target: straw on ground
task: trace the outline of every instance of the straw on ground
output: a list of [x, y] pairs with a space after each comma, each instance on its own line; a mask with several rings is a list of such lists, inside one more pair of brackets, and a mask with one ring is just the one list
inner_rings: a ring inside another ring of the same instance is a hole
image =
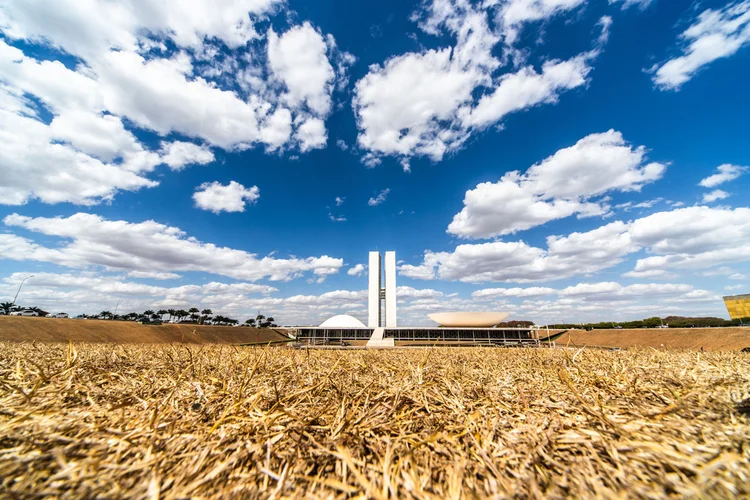
[[454, 349], [379, 351], [301, 351], [284, 348], [237, 348], [232, 346], [0, 344], [0, 496], [129, 497], [139, 498], [232, 497], [408, 498], [613, 496], [650, 497], [667, 495], [723, 498], [750, 494], [750, 421], [735, 407], [750, 391], [750, 355], [729, 352], [605, 351]]

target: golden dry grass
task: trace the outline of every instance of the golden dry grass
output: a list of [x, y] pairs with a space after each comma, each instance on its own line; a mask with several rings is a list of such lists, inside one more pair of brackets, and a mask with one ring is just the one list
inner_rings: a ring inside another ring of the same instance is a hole
[[750, 495], [750, 421], [734, 406], [750, 392], [750, 355], [731, 352], [630, 351], [518, 349], [418, 349], [379, 351], [301, 351], [285, 348], [237, 348], [229, 346], [61, 344], [0, 344], [0, 496], [175, 498], [197, 497], [348, 498], [606, 497], [651, 498], [664, 496], [722, 498]]
[[[557, 345], [562, 345], [622, 347], [649, 347], [677, 349], [712, 350], [739, 350], [746, 347], [750, 347], [750, 327], [725, 327], [721, 328], [689, 328], [615, 329], [584, 331], [586, 330], [568, 330], [566, 334], [556, 339]], [[539, 336], [546, 337], [546, 332], [542, 329]]]

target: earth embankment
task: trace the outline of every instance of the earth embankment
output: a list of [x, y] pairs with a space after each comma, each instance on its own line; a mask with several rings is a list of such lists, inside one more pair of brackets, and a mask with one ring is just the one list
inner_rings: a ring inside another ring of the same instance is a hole
[[234, 344], [280, 342], [290, 340], [281, 329], [267, 329], [187, 324], [144, 325], [133, 322], [116, 321], [65, 319], [7, 316], [0, 316], [0, 341], [9, 342], [68, 342], [119, 343], [162, 343], [181, 342], [197, 344]]
[[[728, 328], [683, 328], [629, 329], [605, 329], [588, 331], [582, 330], [569, 330], [561, 336], [554, 339], [557, 346], [593, 346], [627, 348], [632, 347], [651, 347], [658, 348], [706, 350], [734, 350], [750, 347], [750, 327], [730, 327]], [[540, 338], [546, 337], [546, 331], [540, 331]], [[557, 331], [549, 331], [553, 336]]]

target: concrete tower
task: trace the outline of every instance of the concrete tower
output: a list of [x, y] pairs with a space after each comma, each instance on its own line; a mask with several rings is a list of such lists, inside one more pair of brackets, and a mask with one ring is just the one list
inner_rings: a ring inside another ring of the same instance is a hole
[[[397, 324], [396, 287], [396, 259], [394, 251], [385, 252], [385, 289], [382, 285], [381, 257], [379, 251], [369, 252], [369, 261], [368, 270], [369, 274], [368, 287], [368, 327], [375, 328], [384, 326], [388, 328], [395, 328]], [[383, 325], [382, 310], [382, 303], [385, 299], [385, 325]]]
[[380, 253], [370, 251], [369, 256], [368, 271], [369, 275], [368, 288], [368, 327], [373, 328], [381, 327], [381, 302], [380, 298], [381, 286], [381, 262]]
[[385, 254], [385, 264], [384, 268], [385, 276], [385, 328], [397, 328], [396, 289], [396, 260], [395, 251], [387, 251]]

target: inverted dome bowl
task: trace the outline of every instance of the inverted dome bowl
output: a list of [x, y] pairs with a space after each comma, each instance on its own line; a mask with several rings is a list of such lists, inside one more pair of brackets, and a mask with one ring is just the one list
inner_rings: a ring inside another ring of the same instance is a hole
[[508, 317], [510, 313], [504, 312], [443, 312], [430, 314], [427, 316], [433, 321], [444, 327], [472, 327], [483, 328], [495, 326], [500, 323]]

